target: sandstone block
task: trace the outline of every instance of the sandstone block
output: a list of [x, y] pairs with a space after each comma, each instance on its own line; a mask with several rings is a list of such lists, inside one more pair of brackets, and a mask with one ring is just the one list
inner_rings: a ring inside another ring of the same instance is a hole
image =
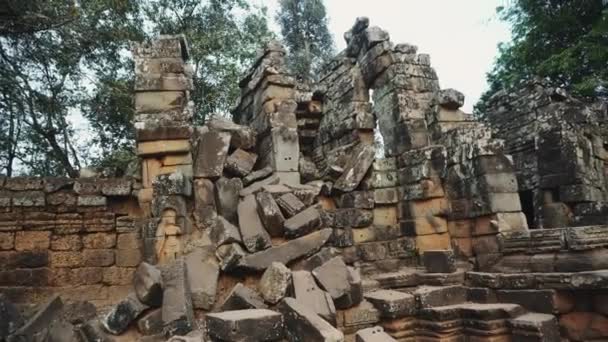
[[313, 270], [313, 274], [323, 289], [327, 291], [336, 302], [340, 300], [342, 296], [347, 296], [350, 294], [351, 288], [349, 280], [349, 272], [346, 265], [341, 257], [334, 257], [327, 262]]
[[220, 313], [214, 313], [206, 315], [207, 331], [212, 338], [227, 341], [258, 342], [261, 341], [277, 341], [284, 337], [284, 329], [283, 316], [279, 313], [264, 309], [251, 309], [247, 310], [228, 311]]
[[240, 201], [237, 208], [238, 214], [239, 226], [243, 243], [248, 251], [253, 253], [271, 247], [271, 241], [270, 236], [263, 225], [258, 214], [257, 203], [254, 195], [249, 195]]
[[194, 176], [196, 177], [209, 178], [216, 178], [221, 176], [223, 171], [226, 158], [230, 144], [231, 135], [229, 133], [209, 131], [205, 133], [201, 136], [201, 140], [198, 147], [198, 151], [195, 159]]
[[136, 295], [132, 293], [115, 306], [112, 309], [102, 320], [102, 323], [105, 329], [110, 333], [114, 335], [119, 335], [125, 332], [129, 326], [142, 312], [149, 307], [143, 304], [137, 299]]
[[285, 232], [285, 236], [289, 238], [296, 238], [305, 235], [314, 231], [320, 228], [322, 222], [318, 208], [315, 206], [308, 208], [305, 210], [286, 220], [284, 224]]
[[51, 232], [45, 231], [20, 231], [15, 233], [15, 240], [14, 244], [17, 251], [22, 251], [42, 249], [42, 250], [50, 248], [50, 242]]
[[186, 266], [193, 307], [197, 309], [211, 310], [215, 302], [220, 268], [213, 254], [207, 253], [203, 248], [198, 248], [185, 257]]
[[334, 305], [333, 300], [330, 294], [320, 289], [317, 284], [311, 272], [303, 271], [297, 271], [292, 273], [292, 277], [293, 285], [292, 289], [293, 295], [297, 302], [313, 311], [328, 322], [334, 325], [336, 324], [336, 309]]
[[241, 283], [237, 283], [232, 289], [220, 307], [222, 311], [229, 311], [251, 309], [267, 309], [267, 306], [264, 302], [262, 297], [255, 291], [245, 286]]
[[425, 251], [429, 250], [446, 249], [450, 249], [451, 247], [449, 234], [445, 233], [435, 234], [430, 235], [416, 236], [416, 247], [419, 253], [423, 253]]
[[355, 338], [356, 338], [355, 342], [396, 342], [396, 340], [384, 331], [383, 327], [377, 326], [372, 327], [364, 329], [357, 331]]
[[158, 307], [162, 304], [163, 292], [163, 283], [161, 271], [154, 266], [144, 262], [143, 262], [138, 266], [133, 278], [133, 285], [136, 296], [141, 302], [153, 307]]
[[[137, 154], [140, 156], [151, 156], [173, 154], [181, 154], [189, 152], [191, 147], [189, 140], [181, 139], [176, 140], [163, 140], [140, 142], [137, 146]], [[158, 160], [158, 166], [160, 167], [161, 163]], [[149, 179], [153, 181], [153, 178]]]
[[263, 179], [268, 177], [269, 176], [273, 173], [273, 171], [272, 167], [268, 166], [267, 166], [263, 168], [252, 172], [245, 176], [242, 181], [245, 186], [248, 186], [255, 182]]
[[[239, 198], [239, 194], [243, 187], [241, 180], [237, 178], [230, 178], [232, 179], [221, 177], [215, 184], [216, 189], [215, 198], [215, 203], [218, 213], [228, 220], [229, 222], [234, 223], [238, 222], [237, 219], [237, 209]], [[208, 198], [205, 202], [210, 204]]]
[[294, 341], [303, 340], [333, 342], [344, 342], [344, 337], [343, 333], [335, 328], [310, 309], [297, 301], [293, 298], [286, 298], [279, 304], [279, 310], [284, 316], [286, 331], [288, 339]]
[[238, 228], [229, 222], [224, 218], [222, 216], [218, 216], [214, 224], [211, 225], [211, 229], [209, 233], [209, 237], [214, 244], [214, 245], [218, 247], [226, 244], [237, 243], [241, 243], [241, 236]]
[[223, 271], [228, 271], [232, 270], [247, 253], [241, 246], [238, 242], [225, 245], [219, 246], [216, 251], [216, 256], [220, 262], [220, 266]]
[[116, 250], [115, 257], [115, 262], [117, 266], [122, 267], [136, 267], [142, 260], [142, 253], [140, 249], [120, 249]]
[[137, 324], [138, 331], [144, 336], [157, 335], [162, 334], [163, 328], [162, 313], [162, 309], [155, 309], [144, 314], [138, 319]]
[[90, 249], [105, 249], [114, 248], [116, 245], [116, 241], [117, 239], [116, 234], [110, 233], [93, 233], [91, 234], [87, 234], [82, 236], [82, 243], [85, 248]]
[[257, 271], [265, 270], [274, 262], [280, 262], [287, 265], [296, 259], [312, 255], [316, 252], [328, 241], [332, 234], [332, 229], [324, 229], [307, 235], [270, 248], [260, 252], [244, 256], [238, 263], [238, 267], [246, 270]]
[[274, 261], [269, 268], [267, 268], [262, 277], [259, 284], [259, 290], [265, 301], [271, 304], [276, 304], [286, 296], [288, 288], [291, 283], [291, 270], [282, 264]]
[[153, 184], [154, 194], [159, 195], [177, 195], [190, 196], [192, 193], [192, 184], [191, 179], [179, 171], [174, 173], [158, 175], [153, 181], [152, 186]]
[[374, 205], [374, 193], [370, 191], [352, 191], [354, 192], [349, 192], [342, 195], [338, 197], [336, 205], [340, 208], [350, 208], [369, 209], [373, 209]]
[[465, 98], [462, 93], [454, 89], [445, 89], [440, 91], [439, 96], [439, 104], [445, 108], [454, 110], [458, 109], [464, 105]]
[[194, 217], [198, 225], [204, 227], [211, 225], [216, 215], [215, 187], [212, 181], [205, 179], [197, 179], [193, 181], [194, 203]]
[[240, 177], [244, 177], [248, 175], [252, 171], [256, 161], [257, 161], [257, 155], [253, 153], [247, 152], [241, 149], [236, 149], [226, 160], [226, 166], [225, 164], [226, 171], [235, 176]]
[[256, 194], [257, 207], [259, 215], [266, 229], [272, 237], [281, 237], [284, 235], [283, 226], [285, 219], [278, 205], [271, 194], [268, 192], [260, 192]]
[[355, 190], [371, 166], [374, 160], [375, 151], [372, 145], [359, 145], [356, 149], [344, 167], [344, 172], [334, 185], [334, 188], [340, 191], [347, 192]]
[[452, 273], [456, 271], [455, 260], [453, 251], [449, 250], [425, 250], [422, 255], [422, 260], [427, 272], [430, 273]]
[[163, 331], [166, 336], [184, 335], [192, 331], [193, 325], [193, 307], [191, 299], [189, 280], [185, 263], [184, 258], [179, 258], [162, 269], [162, 274], [164, 286], [163, 294], [162, 318], [164, 327]]
[[279, 206], [287, 218], [292, 217], [301, 212], [306, 208], [305, 204], [297, 197], [292, 193], [287, 193], [278, 198], [276, 201]]
[[371, 303], [380, 312], [381, 316], [392, 319], [415, 315], [416, 311], [416, 303], [415, 298], [413, 295], [397, 291], [389, 290], [378, 290], [373, 292], [367, 293], [364, 296], [367, 301]]

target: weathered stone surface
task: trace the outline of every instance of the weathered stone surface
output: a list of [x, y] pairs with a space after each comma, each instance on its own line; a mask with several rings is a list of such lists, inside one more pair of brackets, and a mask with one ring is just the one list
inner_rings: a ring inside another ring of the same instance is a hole
[[258, 205], [254, 195], [249, 195], [240, 201], [237, 208], [239, 225], [242, 241], [247, 250], [252, 253], [272, 247], [271, 246], [271, 240], [270, 236], [263, 226], [259, 216], [257, 207]]
[[279, 207], [271, 194], [268, 192], [263, 191], [256, 194], [256, 199], [258, 206], [257, 206], [259, 215], [266, 229], [272, 237], [281, 237], [284, 235], [283, 226], [285, 219]]
[[346, 227], [357, 228], [370, 226], [374, 219], [372, 210], [358, 209], [352, 208], [350, 209], [339, 209], [335, 210], [334, 215], [334, 223], [335, 227]]
[[292, 193], [287, 193], [278, 198], [276, 201], [279, 206], [284, 214], [288, 218], [292, 217], [304, 210], [306, 207], [304, 203], [296, 196]]
[[320, 227], [322, 222], [320, 217], [319, 210], [316, 206], [308, 208], [305, 210], [286, 220], [284, 224], [285, 232], [285, 236], [289, 238], [296, 238], [305, 235], [314, 231]]
[[126, 331], [131, 323], [145, 310], [149, 308], [148, 306], [140, 302], [135, 294], [131, 292], [128, 296], [115, 306], [104, 317], [102, 321], [104, 327], [110, 334], [119, 335]]
[[180, 257], [173, 262], [163, 267], [162, 272], [164, 286], [162, 312], [163, 327], [163, 333], [167, 336], [184, 335], [193, 330], [193, 306], [190, 291], [189, 276], [188, 276], [184, 258]]
[[207, 324], [206, 328], [209, 335], [213, 338], [225, 341], [260, 342], [261, 341], [277, 341], [284, 337], [284, 329], [283, 316], [279, 313], [264, 309], [250, 309], [246, 310], [228, 311], [220, 313], [211, 313], [206, 316], [206, 320]]
[[374, 305], [380, 312], [383, 317], [390, 318], [392, 319], [415, 315], [416, 311], [416, 301], [413, 295], [397, 291], [389, 290], [378, 290], [364, 295], [365, 299]]
[[268, 177], [269, 176], [273, 173], [273, 169], [269, 166], [260, 169], [252, 172], [247, 175], [242, 179], [243, 183], [244, 186], [248, 186], [255, 182], [263, 179]]
[[23, 317], [15, 305], [8, 300], [4, 294], [0, 294], [0, 340], [3, 340], [20, 328], [24, 323]]
[[225, 167], [226, 171], [235, 176], [240, 177], [244, 177], [251, 173], [257, 159], [257, 155], [253, 153], [247, 152], [241, 149], [237, 149], [226, 159], [226, 163]]
[[291, 283], [291, 271], [283, 264], [274, 261], [269, 268], [267, 268], [259, 282], [259, 291], [266, 302], [272, 304], [276, 304], [286, 296], [288, 288]]
[[211, 310], [216, 301], [217, 285], [219, 276], [220, 268], [214, 254], [202, 248], [198, 248], [185, 257], [186, 271], [188, 278], [193, 307], [196, 309]]
[[232, 179], [222, 177], [214, 183], [216, 188], [215, 199], [215, 203], [217, 206], [217, 212], [230, 222], [234, 224], [238, 223], [237, 216], [237, 209], [239, 198], [239, 194], [243, 187], [241, 180], [237, 178], [230, 178]]
[[141, 142], [137, 144], [137, 152], [138, 156], [152, 156], [170, 154], [181, 153], [185, 153], [189, 152], [191, 147], [189, 140], [180, 139], [178, 140], [162, 140]]
[[242, 149], [247, 150], [251, 149], [255, 147], [256, 141], [256, 135], [254, 131], [250, 127], [239, 125], [227, 120], [214, 118], [207, 123], [208, 127], [212, 130], [222, 131], [231, 133], [230, 145], [236, 149]]
[[292, 278], [293, 286], [292, 295], [300, 304], [307, 307], [314, 312], [330, 323], [334, 325], [336, 324], [336, 310], [331, 295], [319, 288], [311, 272], [305, 271], [292, 272]]
[[462, 93], [454, 89], [445, 89], [440, 91], [439, 96], [439, 104], [443, 107], [450, 109], [454, 109], [452, 110], [458, 109], [464, 105], [465, 98]]
[[335, 328], [310, 309], [293, 298], [285, 298], [280, 304], [278, 308], [284, 317], [287, 337], [288, 341], [313, 341], [340, 342], [344, 341], [344, 337], [343, 333]]
[[362, 144], [353, 152], [351, 157], [346, 164], [344, 168], [344, 172], [340, 178], [334, 183], [334, 188], [340, 191], [347, 192], [355, 190], [373, 163], [375, 152], [372, 145], [364, 145]]
[[138, 319], [137, 324], [138, 331], [145, 336], [162, 334], [163, 330], [162, 309], [154, 309], [144, 314]]
[[263, 299], [257, 292], [250, 288], [245, 286], [241, 283], [237, 283], [232, 289], [220, 307], [222, 311], [229, 311], [251, 309], [267, 309], [267, 305], [264, 303]]
[[287, 265], [291, 262], [299, 258], [309, 256], [318, 251], [328, 240], [332, 234], [332, 229], [324, 229], [305, 236], [289, 241], [278, 246], [275, 246], [263, 251], [247, 255], [240, 260], [238, 267], [246, 270], [259, 271], [265, 270], [274, 262], [279, 262]]
[[553, 315], [534, 313], [528, 313], [509, 320], [507, 325], [511, 328], [513, 340], [530, 341], [560, 341], [560, 328], [557, 319]]
[[35, 313], [9, 337], [8, 341], [12, 342], [15, 341], [34, 341], [38, 334], [43, 333], [46, 328], [55, 320], [59, 317], [63, 308], [63, 303], [61, 299], [58, 295], [55, 295], [37, 308]]
[[190, 177], [185, 176], [184, 174], [178, 171], [170, 174], [158, 175], [153, 181], [154, 194], [163, 195], [177, 195], [190, 196], [192, 193], [192, 183]]
[[220, 267], [222, 271], [229, 271], [233, 269], [237, 265], [241, 258], [248, 254], [239, 243], [232, 243], [225, 245], [219, 246], [216, 250], [216, 256], [220, 263]]
[[379, 326], [375, 326], [373, 327], [360, 330], [356, 333], [356, 338], [355, 342], [395, 342], [398, 341], [385, 332], [383, 328]]
[[327, 262], [313, 270], [313, 274], [323, 289], [327, 291], [335, 301], [339, 300], [343, 296], [348, 295], [351, 289], [348, 277], [348, 270], [346, 265], [344, 262], [342, 257], [334, 257]]
[[203, 134], [199, 144], [194, 166], [194, 176], [204, 178], [216, 178], [221, 176], [223, 171], [226, 158], [230, 144], [231, 137], [230, 133], [209, 131]]
[[204, 227], [211, 225], [214, 221], [217, 214], [217, 210], [215, 202], [215, 187], [212, 181], [202, 178], [194, 180], [193, 188], [194, 196], [194, 218], [199, 226]]
[[241, 236], [238, 227], [229, 222], [222, 216], [218, 216], [215, 222], [211, 225], [211, 229], [209, 233], [209, 237], [212, 243], [217, 247], [227, 244], [236, 243], [241, 243]]
[[337, 207], [341, 208], [350, 208], [369, 209], [373, 209], [374, 205], [374, 197], [373, 192], [369, 191], [355, 191], [343, 194], [336, 200]]
[[161, 271], [156, 267], [145, 262], [142, 262], [137, 268], [134, 275], [133, 284], [134, 290], [137, 297], [141, 302], [152, 307], [158, 307], [162, 304], [163, 294], [163, 285]]
[[275, 173], [271, 176], [263, 179], [249, 185], [247, 187], [240, 191], [240, 196], [243, 197], [254, 194], [263, 190], [264, 187], [270, 185], [274, 185], [280, 183], [281, 179]]
[[449, 250], [427, 250], [422, 254], [423, 263], [428, 273], [452, 273], [456, 271], [455, 260], [453, 251]]
[[416, 298], [416, 303], [419, 308], [426, 308], [438, 306], [455, 305], [453, 304], [463, 303], [466, 299], [466, 288], [456, 285], [454, 286], [443, 286], [445, 287], [437, 286], [426, 286], [420, 287], [413, 293]]

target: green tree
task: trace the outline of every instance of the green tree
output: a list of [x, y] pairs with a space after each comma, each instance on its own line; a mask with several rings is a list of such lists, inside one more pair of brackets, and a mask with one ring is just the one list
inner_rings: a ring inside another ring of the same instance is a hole
[[148, 2], [145, 11], [152, 25], [152, 33], [165, 34], [186, 34], [190, 48], [191, 62], [194, 68], [194, 90], [191, 94], [195, 107], [195, 121], [201, 125], [209, 115], [228, 115], [230, 110], [235, 104], [240, 94], [238, 84], [246, 69], [254, 58], [257, 50], [265, 41], [270, 40], [273, 36], [267, 25], [266, 8], [251, 7], [245, 0], [159, 0]]
[[488, 75], [490, 88], [483, 96], [477, 107], [478, 111], [483, 110], [485, 102], [491, 95], [500, 89], [509, 87], [537, 76], [545, 77], [550, 82], [558, 86], [562, 86], [579, 95], [586, 96], [593, 96], [597, 94], [597, 90], [608, 85], [608, 8], [604, 0], [513, 0], [508, 6], [499, 8], [499, 17], [512, 25], [512, 42], [499, 45], [499, 56], [492, 71]]
[[[80, 110], [93, 99], [101, 88], [99, 80], [107, 79], [111, 75], [127, 68], [129, 62], [122, 52], [126, 49], [129, 40], [142, 39], [138, 2], [134, 0], [95, 0], [80, 2], [77, 7], [72, 0], [51, 0], [44, 2], [45, 7], [37, 10], [49, 8], [70, 8], [69, 20], [64, 20], [63, 14], [49, 20], [48, 25], [32, 27], [25, 25], [18, 29], [11, 25], [11, 32], [0, 36], [0, 88], [2, 92], [0, 99], [0, 120], [10, 128], [2, 137], [3, 143], [9, 148], [0, 152], [1, 166], [7, 175], [12, 175], [17, 164], [26, 173], [37, 175], [68, 175], [76, 178], [83, 161], [89, 156], [89, 151], [77, 142], [82, 138], [76, 135]], [[117, 108], [106, 108], [100, 109], [106, 113]]]
[[334, 42], [328, 28], [328, 19], [323, 0], [280, 0], [280, 6], [276, 19], [280, 25], [284, 44], [285, 44], [290, 54], [289, 62], [293, 73], [301, 79], [305, 81], [310, 81], [315, 80], [320, 67], [329, 59], [334, 55]]
[[[263, 9], [250, 8], [244, 0], [89, 0], [85, 1], [63, 0], [36, 1], [32, 0], [9, 0], [9, 6], [0, 5], [0, 172], [10, 176], [19, 173], [37, 175], [67, 175], [76, 177], [80, 168], [89, 165], [125, 169], [127, 163], [135, 158], [133, 132], [131, 121], [133, 117], [132, 93], [134, 76], [129, 50], [130, 41], [140, 41], [160, 34], [185, 33], [191, 45], [192, 62], [195, 69], [195, 90], [192, 97], [196, 107], [197, 122], [201, 124], [208, 113], [227, 113], [238, 97], [238, 81], [261, 43], [271, 36]], [[45, 20], [36, 21], [29, 18], [41, 18]]]

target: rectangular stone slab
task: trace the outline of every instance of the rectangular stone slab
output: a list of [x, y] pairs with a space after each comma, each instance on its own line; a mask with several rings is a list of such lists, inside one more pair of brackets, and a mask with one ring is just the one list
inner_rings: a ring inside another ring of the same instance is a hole
[[332, 229], [327, 228], [287, 242], [280, 245], [272, 247], [263, 251], [248, 255], [242, 258], [236, 267], [244, 270], [255, 271], [262, 271], [269, 267], [273, 261], [280, 262], [287, 265], [291, 262], [299, 258], [309, 256], [318, 251], [328, 240], [332, 234]]
[[293, 288], [292, 292], [295, 299], [301, 304], [307, 307], [327, 321], [335, 325], [336, 323], [336, 310], [332, 299], [329, 294], [318, 287], [311, 272], [305, 271], [297, 271], [292, 273]]
[[294, 299], [295, 298], [286, 298], [279, 304], [278, 308], [284, 316], [286, 329], [286, 333], [290, 341], [344, 342], [344, 336], [342, 332], [338, 330], [314, 312]]
[[198, 150], [195, 161], [194, 177], [211, 178], [221, 177], [230, 144], [231, 134], [224, 132], [212, 132], [203, 133], [199, 143]]
[[254, 195], [249, 195], [240, 201], [237, 208], [239, 225], [242, 239], [244, 245], [249, 252], [254, 253], [271, 247], [271, 237], [265, 229], [259, 216], [257, 207], [258, 205]]
[[207, 331], [211, 337], [224, 341], [256, 342], [265, 341], [277, 341], [282, 339], [284, 335], [284, 329], [283, 316], [279, 313], [265, 309], [251, 309], [245, 310], [228, 311], [220, 313], [214, 313], [206, 315], [207, 327]]

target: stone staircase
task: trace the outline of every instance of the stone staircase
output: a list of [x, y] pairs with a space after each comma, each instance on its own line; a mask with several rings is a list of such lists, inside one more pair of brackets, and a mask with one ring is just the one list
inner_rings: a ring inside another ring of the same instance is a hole
[[[505, 342], [509, 341], [538, 342], [560, 341], [558, 321], [554, 315], [529, 311], [523, 303], [496, 302], [496, 298], [487, 294], [484, 288], [473, 288], [465, 285], [463, 270], [450, 273], [443, 277], [415, 268], [406, 268], [396, 272], [373, 275], [369, 275], [363, 280], [364, 298], [363, 306], [370, 304], [377, 310], [378, 323], [394, 341], [405, 342]], [[364, 339], [359, 338], [356, 342], [390, 341], [387, 339]], [[354, 336], [345, 331], [347, 341], [355, 341]], [[443, 284], [436, 279], [442, 280], [450, 279]], [[365, 326], [358, 326], [359, 330]]]

